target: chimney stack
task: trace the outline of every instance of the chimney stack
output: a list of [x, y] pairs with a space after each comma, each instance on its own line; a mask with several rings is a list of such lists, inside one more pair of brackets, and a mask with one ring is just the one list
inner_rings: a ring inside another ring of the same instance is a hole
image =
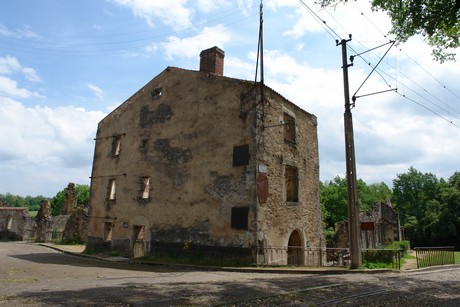
[[223, 76], [223, 72], [224, 60], [225, 52], [216, 46], [209, 49], [203, 50], [200, 54], [200, 71], [208, 73], [211, 73], [216, 75]]

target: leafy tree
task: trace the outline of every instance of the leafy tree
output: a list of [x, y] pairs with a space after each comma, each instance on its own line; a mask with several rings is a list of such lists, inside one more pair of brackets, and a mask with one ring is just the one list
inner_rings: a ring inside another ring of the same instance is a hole
[[[67, 187], [57, 193], [51, 200], [51, 212], [52, 216], [56, 216], [61, 214], [62, 209], [66, 201]], [[89, 197], [90, 187], [87, 185], [78, 185], [78, 183], [75, 187], [76, 199], [77, 205], [87, 205], [89, 201]]]
[[17, 195], [13, 195], [10, 193], [8, 193], [4, 195], [0, 193], [0, 199], [4, 202], [12, 206], [13, 207], [24, 207], [29, 209], [29, 211], [36, 211], [40, 208], [40, 204], [42, 200], [47, 198], [41, 195], [32, 197], [34, 196], [27, 195], [29, 196], [24, 197]]
[[[416, 34], [422, 34], [425, 38], [426, 43], [434, 48], [432, 53], [435, 59], [441, 62], [455, 59], [455, 55], [451, 50], [460, 46], [460, 25], [459, 21], [460, 11], [460, 1], [456, 0], [409, 0], [405, 1], [397, 0], [371, 0], [372, 9], [376, 11], [383, 11], [387, 13], [391, 20], [392, 28], [390, 32], [395, 35], [397, 40], [404, 42], [410, 37]], [[319, 3], [323, 6], [335, 5], [339, 2], [346, 2], [349, 0], [320, 0]]]
[[407, 173], [398, 175], [393, 182], [393, 200], [395, 204], [395, 209], [399, 212], [402, 225], [404, 226], [406, 235], [414, 246], [432, 246], [453, 245], [460, 246], [460, 173], [456, 172], [451, 176], [447, 182], [443, 179], [438, 180], [433, 174], [429, 173], [424, 174], [411, 167]]
[[[348, 201], [347, 182], [346, 178], [341, 178], [337, 176], [331, 181], [327, 181], [320, 185], [321, 191], [321, 207], [326, 228], [334, 228], [335, 223], [348, 219]], [[358, 179], [357, 183], [358, 197], [358, 203], [360, 211], [372, 210], [376, 201], [385, 201], [391, 198], [392, 194], [391, 190], [384, 182], [367, 185], [362, 179]]]
[[360, 179], [358, 181], [358, 201], [359, 207], [361, 211], [365, 211], [372, 210], [376, 202], [386, 202], [391, 199], [392, 195], [391, 189], [383, 182], [370, 184], [371, 185], [366, 185], [366, 183]]
[[435, 200], [438, 192], [438, 180], [435, 175], [428, 173], [423, 174], [412, 167], [410, 167], [407, 173], [398, 174], [396, 179], [393, 180], [393, 203], [395, 203], [395, 207], [400, 215], [400, 220], [404, 226], [410, 217], [415, 217], [416, 221], [420, 221], [426, 212], [426, 207], [429, 200]]

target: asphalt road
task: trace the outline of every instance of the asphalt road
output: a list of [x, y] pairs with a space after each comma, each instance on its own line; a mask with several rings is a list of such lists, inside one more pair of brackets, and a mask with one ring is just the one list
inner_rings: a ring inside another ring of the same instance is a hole
[[317, 305], [334, 306], [460, 306], [460, 266], [443, 267], [432, 270], [377, 274], [295, 274], [249, 273], [198, 270], [194, 269], [114, 263], [69, 255], [35, 244], [0, 242], [0, 305], [7, 306], [182, 306], [217, 306], [221, 305], [234, 306], [313, 306]]

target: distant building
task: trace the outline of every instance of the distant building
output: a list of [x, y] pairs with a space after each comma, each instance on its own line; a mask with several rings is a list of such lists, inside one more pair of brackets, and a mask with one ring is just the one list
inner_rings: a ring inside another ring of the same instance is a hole
[[[370, 211], [360, 211], [359, 216], [361, 231], [361, 240], [363, 249], [372, 249], [379, 248], [392, 243], [393, 242], [403, 240], [400, 225], [399, 216], [392, 207], [391, 203], [377, 202], [374, 205], [374, 209]], [[335, 233], [333, 238], [331, 247], [344, 248], [348, 247], [348, 221], [344, 221], [335, 224]]]
[[135, 257], [151, 254], [195, 250], [207, 255], [244, 257], [258, 264], [303, 264], [307, 253], [299, 254], [295, 251], [326, 246], [325, 242], [319, 201], [319, 173], [317, 119], [270, 88], [248, 81], [223, 76], [224, 52], [215, 47], [201, 52], [200, 71], [168, 67], [102, 120], [98, 125], [92, 173], [87, 249], [121, 249]]
[[395, 241], [401, 241], [401, 236], [399, 216], [392, 207], [391, 203], [375, 202], [373, 210], [369, 211], [360, 212], [359, 217], [361, 224], [361, 232], [362, 248], [366, 249], [378, 248], [390, 244]]
[[28, 209], [23, 207], [0, 207], [0, 240], [23, 240], [25, 228], [28, 218]]

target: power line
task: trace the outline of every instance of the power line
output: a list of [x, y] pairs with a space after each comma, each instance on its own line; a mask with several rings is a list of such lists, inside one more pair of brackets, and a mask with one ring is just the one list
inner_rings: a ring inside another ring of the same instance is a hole
[[[391, 88], [391, 86], [382, 75], [384, 72], [377, 68], [377, 66], [367, 61], [357, 52], [351, 46], [347, 45], [349, 49], [358, 54], [357, 56], [363, 60], [368, 65], [372, 68], [373, 72], [375, 70], [386, 84]], [[403, 84], [405, 88], [409, 89], [428, 102], [432, 104], [438, 108], [454, 117], [458, 118], [457, 116], [453, 115], [451, 111], [445, 109], [411, 88], [405, 84]], [[321, 21], [321, 24], [327, 25], [328, 29], [328, 34], [331, 35], [330, 32], [337, 34], [333, 29], [310, 8], [306, 5], [303, 1], [299, 0], [304, 7], [314, 16], [317, 21]], [[456, 127], [459, 127], [448, 119], [437, 112], [422, 104], [413, 99], [405, 98], [418, 105], [421, 106], [427, 110], [452, 124]], [[404, 76], [408, 80], [419, 86], [425, 93], [431, 96], [436, 100], [440, 101], [438, 97], [419, 85], [409, 77], [404, 74], [397, 68], [393, 66], [394, 71]], [[459, 97], [451, 90], [446, 87], [443, 83], [438, 80], [430, 73], [418, 63], [408, 56], [415, 64], [423, 69], [428, 75], [439, 83], [442, 87], [450, 92], [457, 98]], [[387, 34], [386, 36], [376, 25], [369, 20], [365, 14], [361, 12], [361, 15], [365, 17], [375, 28], [387, 38]], [[325, 10], [338, 25], [344, 29], [336, 19], [326, 10]], [[387, 74], [390, 78], [398, 82], [397, 79]], [[358, 43], [367, 48], [366, 46], [358, 41]], [[392, 66], [391, 64], [385, 61], [389, 66]], [[394, 90], [397, 91], [396, 87]]]

